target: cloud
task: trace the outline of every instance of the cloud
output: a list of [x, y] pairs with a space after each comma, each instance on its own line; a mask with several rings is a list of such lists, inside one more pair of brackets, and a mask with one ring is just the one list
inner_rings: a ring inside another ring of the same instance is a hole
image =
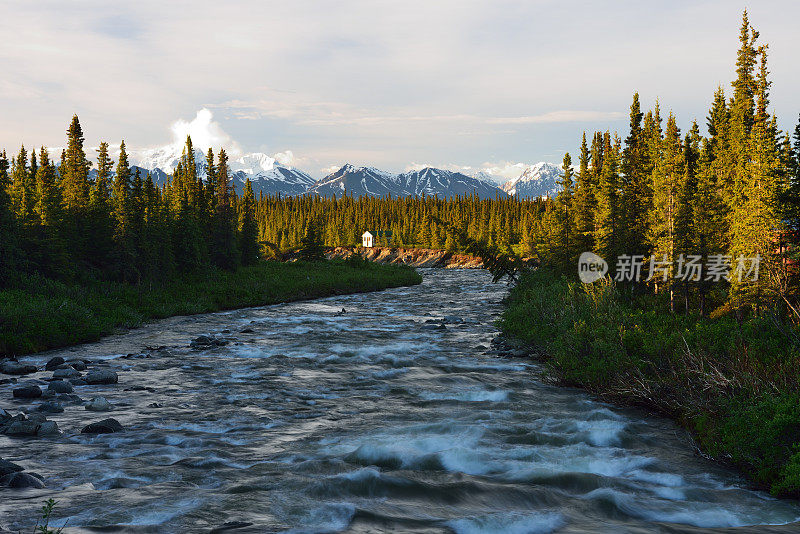
[[490, 118], [486, 122], [490, 124], [531, 124], [554, 123], [615, 121], [623, 119], [626, 117], [625, 113], [614, 111], [607, 112], [597, 111], [562, 110], [531, 116], [505, 117]]
[[278, 164], [289, 167], [294, 165], [295, 158], [293, 153], [290, 149], [286, 151], [280, 152], [274, 154], [273, 157]]
[[[191, 133], [197, 146], [234, 144], [244, 152], [293, 149], [292, 164], [305, 169], [322, 169], [348, 161], [401, 171], [409, 162], [460, 162], [478, 169], [485, 162], [540, 161], [565, 148], [574, 154], [583, 130], [619, 129], [623, 137], [632, 91], [639, 90], [645, 109], [659, 96], [665, 109], [673, 109], [685, 129], [692, 119], [706, 116], [714, 90], [735, 78], [736, 37], [742, 11], [726, 1], [648, 3], [632, 10], [629, 3], [527, 1], [499, 3], [456, 0], [380, 2], [380, 8], [366, 8], [363, 1], [318, 2], [242, 0], [235, 11], [220, 1], [195, 0], [189, 10], [182, 3], [142, 0], [126, 4], [87, 0], [77, 3], [10, 2], [0, 18], [0, 147], [64, 144], [64, 132], [73, 113], [79, 114], [89, 146], [125, 139], [130, 146], [147, 146]], [[770, 43], [771, 103], [783, 128], [794, 128], [800, 69], [796, 68], [800, 1], [753, 2], [749, 14], [763, 41]], [[176, 125], [176, 137], [163, 139], [165, 124], [175, 117], [187, 119]], [[103, 65], [103, 75], [86, 77], [86, 65]]]
[[202, 108], [190, 122], [179, 118], [170, 127], [172, 134], [174, 146], [181, 147], [185, 144], [187, 136], [190, 136], [195, 147], [205, 151], [209, 148], [216, 150], [223, 147], [232, 155], [239, 155], [242, 151], [239, 145], [229, 134], [224, 131], [219, 123], [213, 120], [213, 114], [208, 108]]

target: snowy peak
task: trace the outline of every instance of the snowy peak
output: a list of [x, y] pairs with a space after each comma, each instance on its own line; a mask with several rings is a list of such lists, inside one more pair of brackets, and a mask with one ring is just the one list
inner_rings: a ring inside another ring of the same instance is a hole
[[456, 172], [433, 168], [427, 168], [399, 174], [394, 174], [371, 167], [355, 167], [349, 163], [320, 180], [309, 189], [307, 193], [325, 196], [339, 196], [346, 194], [354, 196], [408, 196], [425, 195], [443, 198], [461, 195], [477, 194], [480, 198], [494, 198], [499, 195], [506, 196], [495, 184]]
[[404, 173], [397, 176], [398, 181], [413, 195], [426, 195], [446, 198], [461, 195], [476, 195], [480, 198], [494, 198], [498, 196], [506, 196], [495, 183], [489, 182], [457, 172], [433, 168], [425, 168], [420, 170]]
[[263, 153], [250, 153], [242, 156], [229, 162], [230, 168], [235, 171], [243, 171], [248, 174], [257, 174], [261, 172], [267, 172], [272, 171], [275, 167], [275, 159]]
[[535, 198], [554, 194], [558, 191], [561, 174], [561, 170], [559, 166], [555, 164], [546, 162], [541, 162], [528, 166], [519, 177], [508, 181], [502, 185], [502, 189], [509, 194], [523, 198]]
[[[316, 182], [312, 177], [300, 170], [277, 164], [275, 159], [267, 154], [258, 152], [246, 154], [229, 160], [229, 175], [232, 183], [238, 192], [242, 192], [248, 179], [252, 182], [254, 193], [295, 195], [304, 193], [309, 186]], [[151, 172], [157, 182], [166, 181], [177, 166], [183, 154], [183, 149], [170, 145], [132, 153], [131, 160], [138, 166]], [[206, 155], [200, 149], [194, 149], [194, 156], [197, 175], [204, 179], [207, 177]]]

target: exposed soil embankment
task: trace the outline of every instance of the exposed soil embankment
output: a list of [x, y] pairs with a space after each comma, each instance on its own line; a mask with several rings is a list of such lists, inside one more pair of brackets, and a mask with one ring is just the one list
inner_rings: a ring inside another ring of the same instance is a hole
[[326, 254], [329, 259], [339, 258], [344, 259], [354, 253], [362, 254], [366, 259], [377, 263], [394, 264], [403, 264], [415, 267], [462, 268], [482, 268], [483, 264], [480, 258], [473, 256], [434, 249], [375, 247], [370, 248], [354, 247], [336, 247], [329, 250]]

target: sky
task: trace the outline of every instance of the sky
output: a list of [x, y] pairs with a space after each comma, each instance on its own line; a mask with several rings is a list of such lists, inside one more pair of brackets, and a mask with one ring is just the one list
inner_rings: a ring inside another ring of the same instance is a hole
[[0, 20], [0, 146], [15, 153], [19, 146], [63, 146], [67, 124], [77, 112], [90, 147], [104, 140], [140, 149], [178, 143], [187, 132], [199, 148], [224, 146], [232, 152], [265, 152], [318, 178], [347, 162], [396, 172], [428, 166], [470, 171], [484, 170], [501, 178], [515, 178], [526, 165], [541, 161], [560, 162], [566, 150], [576, 154], [582, 130], [619, 130], [624, 138], [632, 94], [638, 91], [646, 108], [658, 98], [665, 112], [674, 111], [684, 132], [695, 118], [702, 126], [715, 89], [722, 84], [730, 95], [742, 9], [747, 8], [753, 25], [769, 45], [769, 67], [772, 74], [771, 106], [783, 129], [794, 129], [800, 110], [800, 31], [800, 1], [616, 1], [612, 2], [417, 0], [180, 2], [28, 1], [4, 0]]

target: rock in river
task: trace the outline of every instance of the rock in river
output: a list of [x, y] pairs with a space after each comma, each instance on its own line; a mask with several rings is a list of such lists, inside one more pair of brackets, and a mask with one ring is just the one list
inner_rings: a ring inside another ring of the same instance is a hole
[[61, 380], [57, 380], [49, 383], [48, 390], [52, 391], [55, 393], [73, 393], [73, 388], [72, 384], [66, 381]]
[[114, 384], [118, 383], [118, 374], [114, 371], [103, 369], [90, 371], [84, 378], [88, 384], [92, 385], [107, 384]]
[[99, 434], [120, 432], [124, 430], [122, 426], [116, 419], [111, 418], [89, 424], [81, 430], [81, 433], [88, 434]]
[[40, 489], [45, 487], [44, 483], [35, 473], [16, 472], [5, 475], [0, 479], [0, 487], [6, 487], [16, 489], [33, 488]]
[[42, 396], [42, 392], [41, 388], [37, 385], [29, 385], [13, 389], [12, 394], [14, 398], [20, 398], [27, 399], [38, 398]]
[[103, 397], [97, 397], [90, 400], [85, 407], [86, 410], [98, 412], [104, 412], [111, 411], [112, 407], [110, 403]]
[[17, 362], [11, 361], [5, 361], [0, 366], [0, 372], [11, 375], [24, 375], [34, 373], [38, 371], [37, 367], [33, 365], [21, 364]]
[[52, 401], [49, 401], [41, 403], [37, 408], [38, 411], [46, 413], [63, 413], [64, 409], [60, 403]]
[[4, 433], [10, 436], [18, 436], [22, 437], [27, 436], [36, 436], [42, 423], [36, 421], [26, 420], [24, 421], [16, 421], [10, 424]]
[[81, 376], [80, 372], [71, 367], [63, 368], [56, 369], [53, 373], [53, 378], [58, 379], [65, 379], [76, 378]]
[[58, 368], [61, 364], [65, 363], [64, 357], [57, 356], [52, 358], [47, 362], [45, 366], [45, 370], [49, 371], [53, 371]]
[[37, 432], [37, 436], [49, 436], [61, 434], [56, 421], [44, 421], [40, 426]]
[[18, 465], [6, 460], [0, 458], [0, 477], [4, 476], [11, 473], [22, 471], [25, 469]]

